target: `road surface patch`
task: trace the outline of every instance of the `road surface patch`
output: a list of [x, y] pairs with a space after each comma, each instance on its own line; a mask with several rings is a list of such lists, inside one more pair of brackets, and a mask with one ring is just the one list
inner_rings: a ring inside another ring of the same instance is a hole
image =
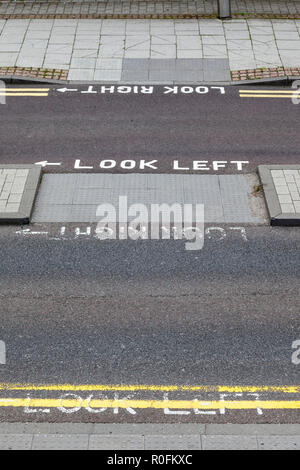
[[99, 205], [108, 203], [113, 205], [119, 213], [119, 196], [127, 196], [128, 206], [137, 203], [145, 205], [150, 214], [152, 204], [204, 204], [205, 222], [224, 223], [263, 223], [263, 219], [258, 215], [252, 213], [250, 201], [251, 188], [246, 175], [183, 175], [149, 174], [45, 174], [37, 198], [32, 219], [33, 222], [96, 222], [100, 219], [96, 214]]
[[300, 165], [259, 165], [259, 174], [263, 186], [267, 207], [269, 213], [271, 225], [300, 226]]
[[40, 180], [41, 168], [34, 165], [0, 165], [0, 223], [29, 223], [33, 205]]

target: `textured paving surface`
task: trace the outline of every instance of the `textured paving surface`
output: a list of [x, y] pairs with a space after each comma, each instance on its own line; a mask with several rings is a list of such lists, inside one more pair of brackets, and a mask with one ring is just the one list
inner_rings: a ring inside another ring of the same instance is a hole
[[[229, 60], [229, 67], [231, 71], [267, 67], [298, 67], [300, 60], [300, 20], [235, 20], [222, 22], [216, 19], [202, 20], [88, 20], [70, 19], [34, 20], [20, 19], [16, 20], [0, 20], [0, 67], [8, 66], [54, 68], [69, 70], [68, 80], [83, 81], [117, 81], [130, 79], [145, 81], [149, 80], [172, 81], [172, 74], [162, 66], [151, 72], [149, 78], [144, 69], [128, 72], [128, 59], [216, 59], [210, 63], [211, 76], [203, 76], [206, 81], [216, 80], [217, 71], [224, 66], [217, 65], [217, 59], [222, 59], [218, 63], [223, 64], [225, 60]], [[188, 81], [203, 81], [202, 73], [195, 75], [195, 71], [186, 69], [183, 73], [173, 74], [173, 80]], [[229, 79], [228, 73], [220, 79]]]
[[[181, 1], [177, 0], [161, 1], [155, 1], [121, 0], [115, 1], [109, 0], [99, 0], [92, 2], [90, 0], [64, 1], [51, 1], [47, 0], [31, 1], [2, 1], [0, 5], [0, 14], [87, 14], [91, 14], [95, 13], [104, 14], [156, 14], [210, 14], [217, 14], [217, 0], [189, 0]], [[263, 0], [231, 0], [232, 13], [252, 13], [261, 14], [265, 13], [284, 14], [291, 14], [300, 13], [300, 4], [299, 0], [290, 1], [286, 0], [269, 1]]]
[[[174, 82], [178, 83], [183, 82], [190, 82], [217, 81], [225, 82], [230, 80], [229, 62], [228, 59], [124, 59], [122, 69], [121, 80], [125, 82], [147, 81], [154, 82]], [[101, 72], [97, 76], [101, 76]]]
[[0, 165], [0, 222], [5, 222], [9, 221], [14, 222], [28, 222], [29, 220], [39, 180], [40, 168], [33, 165], [20, 165], [19, 167], [16, 165]]
[[251, 213], [250, 202], [251, 189], [245, 176], [239, 175], [229, 175], [223, 176], [207, 175], [203, 176], [193, 175], [161, 175], [153, 174], [149, 175], [135, 174], [126, 175], [110, 174], [96, 174], [92, 175], [80, 174], [60, 174], [58, 175], [44, 175], [32, 218], [32, 222], [94, 222], [98, 220], [96, 213], [98, 205], [106, 203], [113, 204], [115, 208], [119, 208], [119, 196], [128, 196], [128, 204], [140, 203], [145, 204], [149, 212], [151, 204], [168, 204], [179, 203], [204, 204], [205, 222], [252, 223], [262, 221]]
[[275, 185], [275, 189], [279, 200], [281, 209], [283, 214], [288, 213], [298, 213], [300, 217], [300, 170], [290, 170], [271, 170], [271, 174]]
[[272, 225], [300, 225], [300, 165], [273, 165], [269, 166], [263, 165], [259, 167], [260, 177], [263, 185], [268, 209]]
[[29, 171], [25, 169], [0, 169], [0, 211], [9, 213], [10, 212], [18, 212], [20, 208], [20, 204], [25, 187], [25, 185]]
[[300, 450], [300, 430], [299, 425], [201, 425], [194, 424], [158, 425], [147, 424], [135, 425], [127, 425], [59, 424], [1, 423], [0, 428], [0, 450], [6, 450], [10, 449], [39, 450], [59, 449], [122, 450], [235, 450]]

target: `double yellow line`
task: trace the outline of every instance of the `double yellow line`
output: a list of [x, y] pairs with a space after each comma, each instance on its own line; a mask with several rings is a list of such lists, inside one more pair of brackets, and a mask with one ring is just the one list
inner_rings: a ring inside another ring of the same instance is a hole
[[296, 98], [300, 98], [300, 89], [288, 90], [263, 90], [251, 89], [253, 90], [240, 89], [239, 92], [239, 96], [242, 98], [285, 98], [289, 99]]
[[[0, 398], [0, 409], [12, 407], [14, 408], [25, 407], [56, 409], [65, 408], [91, 409], [120, 408], [145, 409], [163, 409], [200, 410], [221, 410], [225, 408], [233, 410], [251, 410], [259, 408], [267, 410], [300, 410], [300, 402], [299, 397], [300, 385], [288, 386], [234, 386], [218, 385], [214, 386], [200, 385], [142, 385], [126, 384], [120, 385], [94, 384], [22, 384], [0, 383], [0, 390], [11, 393]], [[226, 392], [223, 399], [210, 400], [203, 393], [203, 398], [199, 399], [187, 395], [183, 398], [173, 399], [161, 399], [154, 395], [143, 398], [139, 392], [145, 392], [172, 391], [191, 392], [195, 391], [208, 392]], [[89, 397], [78, 395], [79, 391], [104, 391], [108, 392], [115, 391], [132, 391], [137, 392], [136, 397], [112, 398], [94, 398], [91, 394]], [[270, 395], [265, 399], [241, 399], [229, 398], [228, 393], [238, 393], [266, 392]], [[17, 391], [41, 391], [62, 392], [63, 396], [45, 396], [41, 397], [33, 396], [12, 396]], [[284, 394], [288, 399], [276, 397], [278, 393]]]
[[48, 96], [49, 90], [49, 88], [0, 88], [0, 96], [27, 96], [40, 97], [44, 97]]
[[226, 408], [233, 410], [253, 410], [259, 408], [267, 410], [300, 410], [300, 401], [294, 400], [215, 400], [211, 401], [191, 400], [160, 400], [154, 399], [150, 400], [136, 399], [83, 399], [79, 397], [70, 399], [66, 398], [28, 398], [0, 398], [0, 407], [27, 407], [50, 408], [100, 408], [122, 408], [145, 409], [176, 409], [191, 410], [195, 409], [208, 410], [218, 410]]

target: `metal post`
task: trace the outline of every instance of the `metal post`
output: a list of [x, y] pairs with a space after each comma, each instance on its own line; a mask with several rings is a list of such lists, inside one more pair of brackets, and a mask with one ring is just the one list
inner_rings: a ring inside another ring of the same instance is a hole
[[221, 19], [231, 19], [231, 0], [218, 0], [218, 17]]

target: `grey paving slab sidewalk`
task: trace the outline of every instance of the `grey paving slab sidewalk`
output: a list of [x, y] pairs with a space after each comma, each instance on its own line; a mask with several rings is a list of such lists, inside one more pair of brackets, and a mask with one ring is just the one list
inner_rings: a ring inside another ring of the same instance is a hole
[[34, 165], [0, 165], [0, 223], [29, 223], [32, 210], [40, 179], [41, 168]]
[[209, 425], [199, 424], [110, 424], [60, 423], [56, 424], [44, 423], [0, 423], [0, 450], [16, 449], [33, 450], [69, 449], [98, 450], [210, 450], [214, 449], [221, 450], [300, 450], [300, 425], [293, 424], [287, 425], [223, 425], [213, 424]]
[[202, 175], [132, 174], [45, 174], [42, 181], [32, 216], [32, 222], [96, 222], [100, 219], [96, 214], [98, 206], [102, 204], [113, 204], [117, 211], [119, 207], [119, 196], [127, 196], [128, 206], [137, 203], [144, 204], [150, 212], [150, 204], [171, 204], [175, 203], [186, 204], [204, 204], [205, 222], [236, 223], [265, 223], [262, 214], [253, 212], [250, 195], [253, 189], [247, 177], [243, 175]]
[[[35, 20], [17, 19], [15, 20], [0, 20], [0, 67], [11, 66], [69, 70], [68, 80], [73, 81], [124, 82], [128, 81], [143, 82], [181, 82], [230, 81], [229, 71], [250, 69], [300, 66], [300, 20], [242, 20], [222, 21], [215, 19], [203, 20], [95, 20], [71, 19]], [[203, 75], [201, 67], [189, 69], [183, 66], [176, 73], [166, 66], [166, 61], [170, 63], [175, 60], [180, 64], [183, 59], [198, 60], [199, 64], [209, 61], [208, 72]], [[154, 70], [145, 65], [145, 60], [155, 60], [159, 63]]]
[[261, 181], [263, 185], [268, 210], [271, 222], [271, 225], [281, 225], [300, 226], [300, 165], [261, 165], [259, 168], [259, 173]]
[[[155, 13], [159, 14], [163, 13], [170, 14], [182, 13], [197, 14], [217, 14], [217, 0], [187, 0], [183, 1], [177, 0], [160, 1], [142, 0], [73, 0], [55, 1], [47, 0], [30, 1], [9, 0], [0, 3], [0, 14], [43, 14], [86, 13], [90, 14], [94, 13], [113, 14], [136, 14]], [[231, 0], [232, 13], [274, 13], [289, 14], [300, 13], [300, 0]]]

